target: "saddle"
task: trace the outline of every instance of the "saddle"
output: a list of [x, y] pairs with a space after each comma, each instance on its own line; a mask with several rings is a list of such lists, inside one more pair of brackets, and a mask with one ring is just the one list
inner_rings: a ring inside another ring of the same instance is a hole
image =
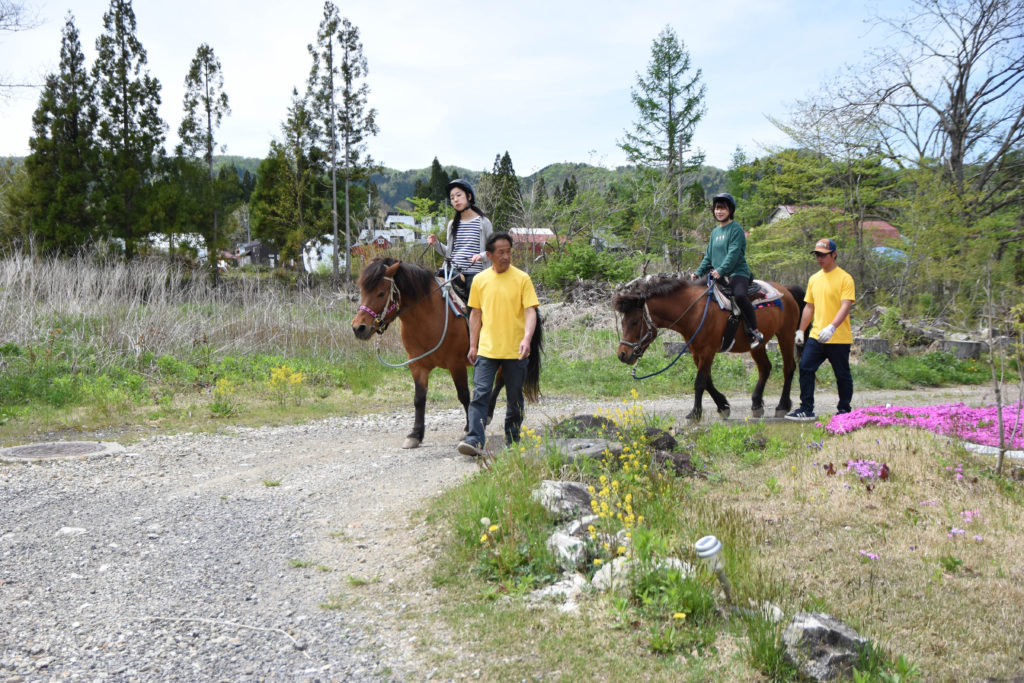
[[439, 287], [443, 290], [448, 289], [447, 302], [455, 317], [466, 318], [468, 309], [468, 291], [466, 290], [464, 278], [460, 275], [447, 282], [443, 274], [440, 268], [435, 274], [435, 279]]
[[[728, 352], [734, 344], [736, 334], [742, 322], [741, 314], [733, 296], [727, 278], [715, 282], [712, 288], [712, 293], [716, 302], [722, 310], [730, 312], [723, 334], [720, 352]], [[760, 280], [751, 280], [748, 288], [747, 295], [755, 309], [774, 305], [781, 307], [782, 293], [768, 282]]]

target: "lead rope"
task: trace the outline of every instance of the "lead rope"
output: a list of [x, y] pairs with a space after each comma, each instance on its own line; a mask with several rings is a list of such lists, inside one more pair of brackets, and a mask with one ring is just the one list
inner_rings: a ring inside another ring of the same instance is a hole
[[[380, 356], [380, 347], [381, 337], [378, 336], [375, 350], [378, 361], [385, 366], [396, 368], [407, 366], [411, 363], [426, 357], [438, 350], [442, 345], [446, 337], [450, 317], [449, 304], [450, 306], [451, 282], [455, 276], [450, 274], [446, 265], [445, 272], [446, 279], [439, 285], [442, 295], [442, 308], [444, 312], [444, 327], [438, 343], [430, 350], [414, 358], [409, 359], [401, 363], [393, 364], [386, 361]], [[397, 292], [397, 286], [392, 279], [392, 292]], [[392, 298], [389, 294], [389, 301]]]
[[[705, 321], [711, 299], [711, 286], [709, 277], [709, 282], [708, 289], [701, 296], [694, 300], [680, 316], [667, 327], [671, 328], [689, 312], [701, 297], [706, 298], [705, 306], [700, 323], [688, 342], [687, 341], [674, 359], [665, 367], [659, 371], [638, 377], [636, 373], [639, 360], [633, 365], [631, 375], [634, 380], [643, 380], [660, 374], [666, 371], [674, 365], [683, 355], [687, 350], [690, 345], [697, 337]], [[645, 300], [645, 315], [649, 321], [651, 319]]]

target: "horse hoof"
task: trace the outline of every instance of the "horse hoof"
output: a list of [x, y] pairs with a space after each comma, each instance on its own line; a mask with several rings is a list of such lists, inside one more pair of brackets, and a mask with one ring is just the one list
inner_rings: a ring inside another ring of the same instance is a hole
[[755, 418], [762, 418], [764, 414], [764, 408], [758, 408], [756, 409], [752, 409], [751, 416]]
[[402, 447], [404, 449], [410, 449], [419, 447], [421, 444], [421, 440], [414, 437], [407, 437]]
[[730, 417], [731, 413], [731, 407], [726, 407], [717, 411], [719, 415], [722, 420], [726, 420]]
[[779, 408], [775, 408], [775, 418], [784, 418], [788, 413], [790, 409]]
[[700, 422], [702, 418], [702, 413], [690, 412], [686, 417], [687, 420], [691, 422]]

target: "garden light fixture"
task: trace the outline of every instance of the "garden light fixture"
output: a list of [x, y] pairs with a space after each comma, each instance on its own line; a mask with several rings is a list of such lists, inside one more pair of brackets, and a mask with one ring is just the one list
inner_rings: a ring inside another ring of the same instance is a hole
[[723, 547], [721, 542], [714, 535], [707, 535], [696, 542], [695, 547], [698, 556], [704, 563], [708, 569], [716, 574], [723, 587], [726, 599], [728, 603], [732, 604], [731, 591], [731, 586], [725, 573], [721, 553]]

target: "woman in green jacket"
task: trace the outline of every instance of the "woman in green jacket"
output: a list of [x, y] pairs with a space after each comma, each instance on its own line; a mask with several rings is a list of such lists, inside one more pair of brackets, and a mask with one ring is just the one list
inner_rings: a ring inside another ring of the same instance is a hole
[[742, 316], [750, 342], [750, 349], [757, 348], [763, 341], [763, 335], [758, 331], [755, 313], [747, 293], [752, 276], [745, 258], [746, 241], [744, 232], [739, 223], [734, 220], [735, 200], [730, 193], [720, 193], [713, 198], [713, 214], [719, 225], [711, 233], [705, 255], [697, 271], [691, 277], [697, 279], [709, 273], [716, 279], [727, 278], [735, 300]]

